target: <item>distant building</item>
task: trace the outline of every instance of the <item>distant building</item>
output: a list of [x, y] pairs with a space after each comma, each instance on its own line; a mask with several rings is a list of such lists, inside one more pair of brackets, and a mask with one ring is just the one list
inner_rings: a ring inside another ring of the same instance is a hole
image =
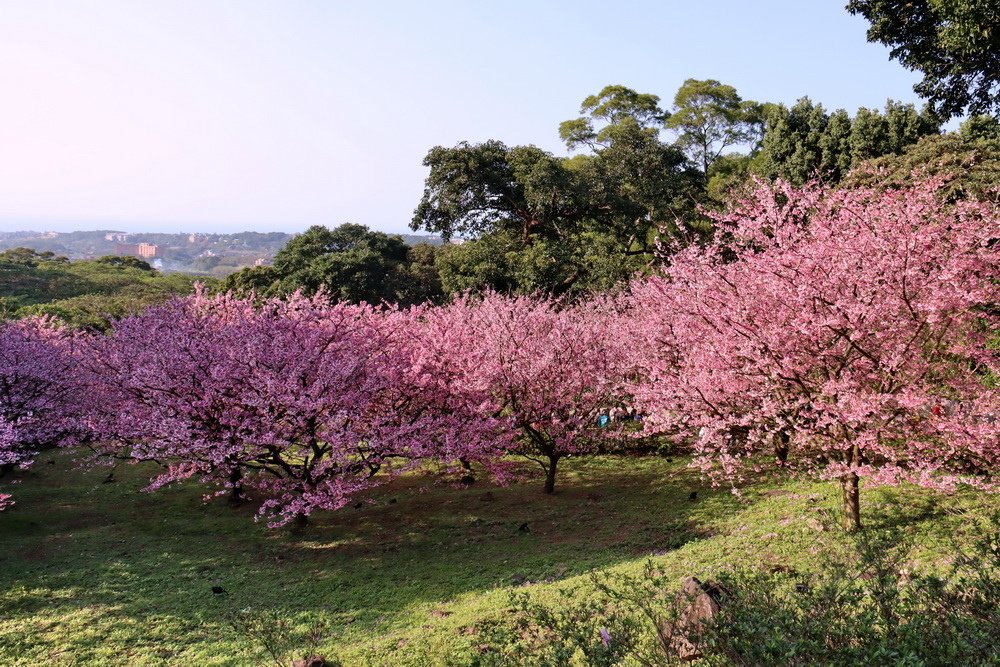
[[197, 234], [193, 233], [188, 235], [188, 242], [192, 244], [203, 243], [208, 242], [211, 238], [205, 234]]
[[108, 241], [112, 241], [120, 243], [124, 243], [128, 239], [129, 235], [128, 233], [120, 232], [110, 232], [104, 235], [104, 239]]
[[255, 259], [254, 266], [265, 266], [270, 265], [271, 262], [269, 258], [263, 257]]
[[145, 259], [156, 258], [159, 254], [159, 246], [155, 244], [143, 243], [136, 244], [118, 243], [115, 246], [115, 255], [126, 255], [138, 257]]

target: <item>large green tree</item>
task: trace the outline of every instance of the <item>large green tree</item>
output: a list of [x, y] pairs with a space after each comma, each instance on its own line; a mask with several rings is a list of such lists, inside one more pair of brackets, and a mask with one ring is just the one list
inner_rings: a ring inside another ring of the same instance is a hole
[[679, 132], [678, 143], [702, 169], [702, 173], [708, 178], [711, 165], [728, 149], [736, 145], [752, 143], [758, 138], [763, 121], [761, 105], [755, 102], [744, 101], [734, 87], [712, 80], [687, 79], [676, 93], [672, 112], [666, 120], [666, 127]]
[[293, 238], [275, 256], [272, 265], [247, 268], [232, 274], [223, 282], [221, 289], [243, 293], [254, 292], [261, 296], [278, 296], [300, 291], [310, 294], [323, 290], [342, 301], [380, 303], [384, 301], [395, 303], [415, 303], [438, 297], [436, 278], [433, 274], [433, 257], [426, 259], [427, 250], [416, 253], [399, 237], [373, 231], [362, 225], [347, 223], [331, 229], [318, 225]]
[[831, 182], [838, 182], [855, 166], [867, 160], [885, 155], [899, 154], [922, 137], [939, 132], [939, 123], [927, 108], [918, 111], [913, 105], [888, 100], [884, 110], [860, 108], [852, 119], [843, 109], [828, 114], [821, 104], [814, 103], [808, 98], [803, 98], [790, 108], [780, 105], [768, 105], [764, 113], [765, 127], [760, 151], [754, 158], [752, 168], [754, 172], [767, 178], [783, 178], [798, 184], [819, 177]]
[[610, 85], [604, 87], [599, 93], [586, 97], [581, 104], [580, 117], [562, 122], [559, 127], [560, 137], [572, 151], [583, 146], [594, 150], [608, 146], [623, 135], [637, 130], [651, 138], [656, 138], [668, 114], [660, 106], [660, 98], [654, 94], [640, 93], [623, 85]]
[[701, 200], [703, 189], [698, 173], [679, 146], [662, 140], [661, 133], [670, 114], [659, 107], [659, 96], [634, 91], [621, 85], [613, 85], [585, 98], [581, 106], [581, 117], [560, 124], [560, 135], [570, 150], [588, 149], [566, 163], [577, 174], [586, 200], [588, 229], [615, 238], [626, 254], [647, 254], [656, 236], [664, 232], [676, 234], [691, 224], [696, 205]]
[[530, 245], [536, 236], [551, 237], [563, 235], [567, 228], [583, 217], [577, 182], [560, 159], [534, 146], [509, 147], [498, 140], [477, 144], [463, 142], [452, 148], [438, 146], [431, 149], [424, 160], [424, 166], [431, 168], [425, 182], [424, 194], [415, 211], [411, 226], [414, 230], [423, 229], [449, 238], [453, 235], [473, 236], [500, 231], [517, 231], [526, 245]]
[[923, 73], [923, 79], [914, 86], [914, 90], [928, 101], [936, 114], [945, 119], [965, 114], [1000, 114], [1000, 4], [995, 0], [850, 0], [846, 8], [853, 14], [860, 15], [869, 21], [868, 41], [881, 43], [891, 48], [891, 56], [909, 69]]
[[659, 107], [659, 98], [618, 85], [609, 86], [583, 100], [580, 117], [562, 123], [558, 132], [575, 156], [560, 158], [533, 146], [508, 146], [497, 140], [430, 149], [423, 163], [430, 170], [410, 227], [449, 236], [462, 236], [465, 244], [443, 248], [436, 260], [445, 293], [488, 286], [501, 291], [547, 291], [555, 294], [601, 288], [627, 278], [649, 261], [658, 233], [685, 228], [701, 194], [700, 174], [692, 167], [681, 149], [660, 139], [666, 113]]

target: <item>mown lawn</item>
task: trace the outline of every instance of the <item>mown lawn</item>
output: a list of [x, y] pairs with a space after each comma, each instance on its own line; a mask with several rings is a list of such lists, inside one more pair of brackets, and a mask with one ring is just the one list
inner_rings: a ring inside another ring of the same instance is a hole
[[[649, 558], [670, 574], [706, 576], [730, 564], [815, 568], [820, 534], [816, 523], [839, 506], [835, 485], [805, 481], [758, 483], [738, 497], [724, 489], [710, 490], [680, 459], [603, 457], [565, 461], [554, 497], [543, 496], [537, 475], [502, 489], [482, 482], [460, 489], [421, 475], [400, 479], [369, 497], [361, 507], [315, 516], [305, 533], [297, 536], [256, 523], [249, 508], [232, 508], [220, 499], [204, 503], [199, 487], [187, 485], [141, 494], [151, 469], [124, 465], [115, 469], [115, 482], [103, 483], [108, 470], [82, 471], [64, 454], [43, 455], [15, 489], [16, 507], [0, 515], [0, 665], [254, 665], [268, 662], [260, 646], [230, 629], [226, 618], [242, 609], [277, 613], [302, 631], [320, 619], [329, 626], [319, 651], [350, 665], [462, 665], [475, 653], [475, 638], [467, 630], [475, 621], [502, 611], [513, 588], [556, 600], [557, 588], [587, 589], [591, 570], [606, 568], [638, 573]], [[969, 492], [946, 496], [910, 489], [863, 490], [863, 518], [874, 524], [897, 524], [917, 535], [916, 561], [933, 568], [954, 540], [963, 541], [968, 522], [960, 513], [980, 514], [1000, 505], [993, 495]]]

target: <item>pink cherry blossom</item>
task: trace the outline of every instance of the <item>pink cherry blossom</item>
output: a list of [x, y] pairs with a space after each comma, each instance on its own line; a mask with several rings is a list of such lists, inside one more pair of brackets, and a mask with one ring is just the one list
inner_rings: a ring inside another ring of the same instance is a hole
[[462, 397], [419, 366], [410, 313], [328, 301], [322, 294], [309, 298], [299, 295], [257, 303], [227, 295], [209, 297], [199, 293], [116, 323], [111, 336], [95, 340], [90, 367], [106, 398], [102, 419], [110, 453], [132, 459], [162, 462], [166, 470], [151, 482], [151, 489], [182, 479], [194, 478], [239, 497], [252, 492], [260, 498], [261, 514], [278, 526], [317, 510], [342, 508], [358, 494], [427, 458], [480, 460], [490, 448], [479, 445], [487, 425]]
[[[0, 322], [0, 476], [17, 468], [27, 468], [40, 449], [74, 443], [85, 437], [79, 409], [82, 403], [77, 384], [77, 361], [73, 353], [79, 338], [48, 318], [30, 318], [17, 321]], [[0, 494], [0, 509], [13, 503], [10, 494]]]
[[557, 465], [564, 456], [594, 452], [621, 442], [620, 422], [607, 422], [602, 428], [599, 419], [622, 405], [626, 357], [621, 350], [625, 341], [618, 334], [619, 308], [614, 300], [600, 297], [577, 307], [552, 299], [525, 296], [509, 297], [491, 293], [479, 297], [465, 296], [448, 305], [425, 311], [424, 320], [427, 353], [443, 368], [455, 387], [481, 401], [479, 408], [484, 416], [498, 416], [507, 420], [513, 451], [539, 463], [546, 473], [545, 492], [553, 492]]
[[759, 186], [748, 199], [716, 218], [717, 232], [707, 247], [691, 247], [674, 256], [664, 276], [633, 285], [636, 358], [645, 371], [634, 389], [639, 406], [649, 413], [648, 428], [693, 440], [698, 463], [707, 472], [738, 480], [748, 462], [761, 453], [775, 452], [782, 463], [843, 480], [846, 506], [858, 526], [857, 483], [859, 476], [877, 484], [915, 483], [949, 490], [959, 483], [993, 486], [1000, 447], [1000, 403], [997, 391], [983, 386], [984, 373], [998, 368], [997, 355], [986, 343], [997, 324], [1000, 218], [996, 205], [970, 201], [944, 206], [937, 195], [939, 183], [932, 181], [903, 191], [831, 190], [812, 185], [803, 188]]

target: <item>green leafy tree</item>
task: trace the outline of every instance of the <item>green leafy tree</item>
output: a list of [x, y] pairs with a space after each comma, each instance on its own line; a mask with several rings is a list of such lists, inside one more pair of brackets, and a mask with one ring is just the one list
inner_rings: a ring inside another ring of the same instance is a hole
[[[322, 289], [337, 299], [345, 301], [379, 303], [384, 301], [410, 303], [433, 291], [433, 282], [414, 288], [403, 278], [409, 270], [409, 247], [399, 237], [371, 231], [363, 225], [344, 224], [332, 230], [322, 226], [314, 226], [292, 239], [275, 256], [272, 266], [253, 267], [230, 274], [220, 288], [241, 293], [255, 292], [262, 296], [278, 296], [300, 291], [306, 294], [312, 294]], [[410, 279], [418, 274], [409, 274]]]
[[[821, 104], [815, 104], [805, 96], [790, 108], [780, 105], [770, 105], [764, 112], [765, 128], [760, 151], [754, 161], [754, 171], [770, 179], [781, 177], [796, 183], [801, 183], [815, 177], [823, 161], [823, 137], [828, 125], [828, 115]], [[830, 155], [826, 161], [836, 161]]]
[[525, 245], [530, 245], [537, 236], [559, 236], [572, 224], [583, 217], [575, 182], [561, 160], [534, 146], [508, 147], [500, 141], [488, 141], [480, 144], [461, 143], [453, 148], [435, 147], [430, 150], [423, 164], [431, 170], [425, 182], [424, 194], [414, 213], [411, 228], [441, 234], [446, 240], [455, 234], [472, 236], [516, 229]]
[[678, 146], [666, 143], [660, 137], [664, 121], [671, 116], [659, 107], [659, 97], [618, 85], [608, 86], [583, 101], [580, 111], [586, 116], [561, 123], [560, 134], [570, 151], [586, 147], [589, 151], [570, 160], [567, 164], [581, 180], [579, 188], [586, 196], [586, 229], [599, 234], [614, 236], [627, 255], [648, 254], [656, 236], [664, 231], [671, 234], [683, 233], [695, 217], [696, 204], [704, 197], [702, 179]]
[[994, 0], [849, 0], [846, 9], [853, 14], [863, 16], [870, 24], [867, 35], [869, 41], [881, 43], [891, 49], [890, 55], [908, 69], [921, 72], [924, 78], [914, 86], [914, 91], [928, 100], [932, 111], [941, 118], [946, 119], [965, 114], [1000, 114], [1000, 5]]
[[948, 180], [941, 193], [949, 201], [968, 198], [991, 199], [997, 196], [997, 189], [1000, 185], [1000, 139], [978, 136], [976, 125], [964, 126], [959, 132], [922, 137], [918, 142], [906, 148], [902, 154], [882, 156], [856, 166], [842, 182], [843, 187], [904, 188], [930, 176], [941, 177]]
[[736, 195], [748, 184], [752, 176], [751, 169], [753, 160], [752, 156], [736, 153], [731, 153], [718, 157], [710, 167], [709, 178], [706, 188], [708, 198], [715, 204], [723, 204]]
[[638, 130], [650, 137], [655, 138], [668, 115], [659, 105], [660, 99], [656, 95], [638, 92], [622, 85], [608, 85], [595, 95], [587, 96], [581, 104], [581, 117], [565, 121], [559, 127], [560, 137], [571, 150], [583, 147], [593, 150], [610, 145], [622, 133]]
[[580, 117], [561, 123], [560, 134], [569, 149], [579, 153], [562, 159], [533, 146], [508, 146], [499, 141], [432, 148], [423, 162], [430, 170], [410, 227], [450, 237], [463, 236], [467, 243], [441, 249], [436, 261], [445, 294], [488, 286], [498, 291], [543, 291], [555, 294], [586, 291], [626, 279], [651, 261], [658, 234], [688, 234], [698, 221], [695, 207], [704, 199], [702, 177], [679, 148], [660, 139], [666, 113], [659, 107], [659, 97], [616, 84], [584, 99]]
[[960, 136], [967, 141], [975, 141], [979, 140], [994, 141], [1000, 141], [1000, 122], [995, 117], [986, 115], [977, 115], [969, 118], [960, 125], [959, 130]]
[[620, 128], [615, 141], [600, 149], [579, 165], [579, 173], [587, 199], [586, 207], [590, 213], [588, 229], [613, 235], [623, 247], [626, 254], [648, 254], [655, 237], [665, 233], [672, 236], [688, 234], [697, 222], [696, 206], [703, 198], [702, 174], [692, 167], [679, 147], [662, 142], [658, 138], [634, 129], [627, 131]]
[[679, 132], [678, 143], [701, 167], [707, 181], [711, 164], [728, 148], [754, 141], [759, 135], [759, 126], [762, 121], [762, 107], [757, 103], [743, 100], [734, 87], [712, 80], [687, 79], [678, 90], [674, 99], [673, 111], [666, 120], [666, 127]]
[[838, 109], [828, 116], [826, 125], [819, 139], [820, 160], [819, 169], [821, 173], [826, 174], [832, 181], [838, 181], [849, 171], [852, 161], [852, 141], [853, 125], [852, 120], [846, 111], [842, 109]]
[[72, 326], [106, 330], [113, 320], [142, 311], [149, 306], [192, 291], [194, 277], [181, 274], [163, 274], [154, 270], [144, 261], [131, 257], [106, 256], [95, 260], [70, 261], [65, 257], [26, 248], [15, 248], [0, 253], [0, 318], [11, 318], [45, 314], [56, 316]]
[[901, 153], [909, 146], [917, 142], [921, 137], [939, 133], [941, 123], [926, 104], [919, 112], [913, 104], [896, 102], [890, 99], [887, 103], [885, 109], [888, 137], [888, 151], [894, 153]]
[[611, 289], [646, 268], [647, 260], [638, 253], [628, 253], [616, 235], [585, 228], [567, 239], [540, 240], [526, 248], [514, 234], [499, 232], [457, 244], [444, 246], [437, 251], [437, 267], [445, 295], [455, 295], [469, 290], [480, 291], [487, 289], [503, 293], [545, 293], [553, 295], [578, 294]]
[[939, 123], [927, 109], [918, 112], [912, 104], [904, 104], [888, 100], [884, 111], [860, 108], [853, 119], [843, 109], [828, 114], [822, 106], [802, 97], [791, 109], [778, 105], [770, 105], [765, 112], [765, 129], [760, 151], [754, 159], [752, 170], [768, 179], [782, 178], [797, 184], [819, 177], [831, 182], [838, 182], [855, 166], [867, 160], [885, 155], [899, 154], [922, 137], [939, 132]]
[[99, 264], [104, 264], [109, 266], [125, 268], [131, 268], [143, 271], [152, 271], [152, 265], [137, 257], [129, 256], [107, 255], [109, 256], [103, 256], [94, 261]]
[[859, 108], [852, 123], [850, 140], [851, 156], [851, 164], [856, 163], [890, 153], [888, 137], [888, 124], [882, 114], [877, 110], [872, 110], [865, 108]]

